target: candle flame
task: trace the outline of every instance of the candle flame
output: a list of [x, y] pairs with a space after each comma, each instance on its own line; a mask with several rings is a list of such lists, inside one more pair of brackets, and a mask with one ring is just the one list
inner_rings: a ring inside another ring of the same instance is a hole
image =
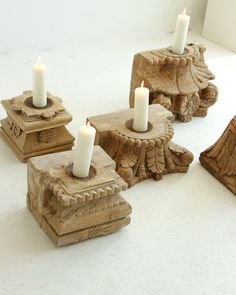
[[144, 86], [144, 80], [142, 80], [141, 85], [142, 89]]
[[186, 8], [184, 8], [183, 13], [185, 16], [186, 14]]
[[88, 127], [90, 127], [90, 121], [88, 121], [86, 125]]
[[38, 58], [37, 63], [40, 64], [41, 62], [41, 57], [39, 55]]

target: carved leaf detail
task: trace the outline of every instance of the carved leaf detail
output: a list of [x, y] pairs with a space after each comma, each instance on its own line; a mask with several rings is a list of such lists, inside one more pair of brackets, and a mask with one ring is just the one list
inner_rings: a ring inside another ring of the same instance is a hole
[[173, 143], [174, 142], [170, 142], [169, 145], [169, 150], [176, 154], [182, 154], [186, 152], [187, 150], [182, 147], [178, 145]]
[[153, 147], [152, 147], [147, 150], [146, 157], [148, 168], [154, 173], [160, 174], [164, 172], [165, 166], [165, 161], [164, 148], [163, 146], [159, 147], [157, 145]]
[[138, 155], [133, 151], [133, 146], [129, 145], [126, 145], [125, 148], [125, 150], [122, 155], [120, 162], [121, 166], [127, 168], [131, 167], [131, 168], [136, 164], [138, 159]]
[[41, 118], [42, 117], [46, 119], [50, 119], [54, 117], [55, 117], [56, 113], [53, 111], [47, 110], [41, 114]]
[[201, 95], [201, 99], [200, 106], [203, 107], [209, 107], [215, 103], [217, 99], [218, 94], [218, 90], [216, 86], [214, 84], [210, 83], [209, 83], [208, 87], [202, 90]]
[[120, 142], [119, 138], [114, 134], [112, 135], [111, 133], [110, 137], [112, 137], [108, 139], [106, 143], [105, 142], [103, 146], [102, 146], [107, 153], [108, 153], [111, 158], [115, 158], [114, 157], [116, 154], [119, 148]]
[[11, 136], [15, 138], [16, 139], [21, 136], [21, 135], [23, 132], [23, 130], [13, 122], [8, 122], [10, 131], [11, 131]]
[[216, 158], [218, 166], [227, 174], [230, 175], [235, 175], [236, 173], [236, 116], [230, 123], [218, 141], [212, 146], [208, 149], [206, 150], [208, 158], [209, 157]]
[[169, 172], [174, 172], [176, 167], [174, 162], [170, 155], [168, 154], [171, 154], [167, 152], [166, 155], [165, 159], [166, 163], [166, 167], [167, 167]]
[[193, 160], [193, 154], [186, 149], [180, 146], [175, 144], [172, 142], [170, 142], [168, 147], [170, 156], [172, 159], [175, 165], [179, 165], [188, 166]]
[[13, 103], [11, 106], [11, 107], [15, 112], [19, 112], [22, 111], [22, 108], [20, 104], [18, 103]]
[[200, 101], [199, 95], [196, 93], [195, 92], [192, 96], [182, 95], [179, 96], [179, 113], [183, 115], [193, 115], [199, 107]]
[[152, 103], [153, 104], [160, 104], [166, 108], [166, 109], [170, 109], [171, 107], [171, 99], [163, 94], [159, 94], [155, 95], [153, 100]]
[[145, 178], [146, 176], [145, 166], [144, 165], [140, 165], [138, 168], [137, 173], [138, 176], [142, 178]]

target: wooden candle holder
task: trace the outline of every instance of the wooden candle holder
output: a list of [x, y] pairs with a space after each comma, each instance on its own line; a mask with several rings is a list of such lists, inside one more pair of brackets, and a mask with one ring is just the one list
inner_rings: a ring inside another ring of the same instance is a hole
[[96, 135], [95, 144], [99, 144], [110, 156], [116, 163], [116, 168], [119, 175], [128, 183], [129, 187], [139, 182], [148, 178], [153, 178], [156, 180], [161, 180], [164, 174], [178, 172], [186, 172], [193, 159], [192, 153], [185, 149], [172, 143], [171, 139], [174, 133], [170, 119], [173, 119], [173, 114], [160, 105], [149, 105], [149, 126], [147, 132], [135, 132], [132, 128], [133, 109], [128, 109], [123, 111], [96, 116], [87, 118], [91, 125], [96, 128]]
[[209, 70], [204, 59], [204, 55], [205, 47], [194, 44], [190, 44], [185, 47], [185, 51], [183, 55], [178, 55], [171, 52], [169, 48], [147, 51], [139, 53], [134, 56], [130, 90], [130, 107], [134, 108], [134, 91], [136, 87], [140, 86], [141, 81], [144, 80], [144, 85], [150, 89], [149, 103], [153, 104], [157, 103], [162, 105], [171, 111], [175, 116], [175, 118], [183, 122], [191, 121], [193, 116], [200, 117], [206, 116], [208, 108], [215, 103], [218, 95], [217, 87], [208, 81], [216, 78]]
[[53, 241], [57, 246], [61, 246], [82, 241], [99, 236], [109, 234], [130, 223], [131, 206], [120, 196], [119, 192], [126, 189], [127, 185], [119, 176], [115, 171], [115, 163], [98, 145], [94, 149], [89, 177], [82, 179], [76, 178], [72, 173], [72, 164], [74, 157], [74, 151], [70, 151], [41, 156], [33, 158], [28, 161], [28, 185], [27, 204], [29, 209], [41, 227]]
[[62, 104], [62, 100], [60, 98], [48, 93], [47, 100], [47, 106], [43, 108], [35, 108], [32, 103], [32, 91], [24, 91], [23, 94], [8, 100], [2, 100], [2, 104], [7, 113], [7, 117], [1, 121], [0, 133], [2, 137], [21, 161], [26, 162], [31, 157], [40, 155], [60, 151], [69, 150], [73, 147], [74, 138], [67, 130], [64, 125], [69, 123], [72, 119], [72, 116], [65, 109]]
[[218, 180], [234, 193], [236, 196], [236, 115], [231, 121], [220, 138], [218, 140], [216, 143], [200, 154], [200, 161], [203, 167], [207, 170]]

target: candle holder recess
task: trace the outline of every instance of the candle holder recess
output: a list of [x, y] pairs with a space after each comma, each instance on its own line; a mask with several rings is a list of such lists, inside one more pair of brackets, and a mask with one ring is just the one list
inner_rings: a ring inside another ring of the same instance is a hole
[[236, 115], [231, 121], [221, 136], [217, 141], [217, 142], [200, 154], [200, 161], [202, 166], [207, 170], [218, 180], [234, 193], [236, 196]]
[[149, 103], [153, 104], [157, 103], [162, 105], [171, 111], [175, 116], [175, 118], [183, 122], [191, 121], [193, 116], [200, 117], [206, 116], [208, 108], [216, 102], [218, 94], [218, 90], [216, 86], [208, 81], [216, 77], [211, 73], [204, 59], [205, 47], [193, 43], [186, 46], [183, 55], [178, 55], [171, 52], [171, 48], [167, 48], [156, 50], [147, 51], [139, 53], [134, 56], [130, 90], [130, 107], [134, 108], [134, 89], [140, 85], [140, 81], [144, 80], [145, 86], [149, 88], [150, 92], [149, 99]]
[[22, 95], [6, 100], [2, 100], [2, 104], [7, 113], [7, 117], [1, 121], [1, 136], [14, 152], [21, 161], [25, 162], [31, 157], [49, 153], [67, 150], [69, 150], [73, 147], [74, 138], [68, 131], [64, 125], [69, 123], [72, 119], [72, 116], [65, 109], [60, 98], [48, 93], [47, 98], [47, 106], [43, 108], [37, 108], [32, 105], [32, 91], [24, 91]]
[[110, 156], [116, 163], [116, 168], [119, 175], [127, 182], [129, 187], [139, 182], [148, 178], [153, 178], [156, 180], [161, 180], [164, 174], [178, 172], [187, 172], [189, 165], [193, 159], [192, 153], [170, 141], [174, 134], [170, 119], [173, 119], [173, 114], [160, 105], [156, 104], [149, 106], [149, 120], [147, 132], [137, 132], [132, 129], [133, 113], [133, 109], [129, 109], [122, 111], [96, 116], [87, 118], [91, 125], [96, 128], [96, 133], [95, 144], [99, 144]]
[[80, 179], [72, 175], [72, 165], [75, 155], [75, 151], [69, 151], [51, 154], [33, 158], [28, 161], [28, 183], [27, 206], [43, 230], [52, 240], [58, 247], [111, 233], [130, 223], [131, 206], [123, 199], [119, 193], [127, 188], [127, 185], [115, 171], [115, 162], [98, 146], [94, 147], [89, 177]]

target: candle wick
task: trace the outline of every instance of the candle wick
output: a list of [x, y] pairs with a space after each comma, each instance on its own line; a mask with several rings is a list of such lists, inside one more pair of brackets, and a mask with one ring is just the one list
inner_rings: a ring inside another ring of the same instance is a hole
[[142, 80], [141, 84], [141, 88], [143, 88], [144, 84], [144, 80]]
[[185, 16], [186, 14], [186, 8], [184, 8], [183, 13]]

